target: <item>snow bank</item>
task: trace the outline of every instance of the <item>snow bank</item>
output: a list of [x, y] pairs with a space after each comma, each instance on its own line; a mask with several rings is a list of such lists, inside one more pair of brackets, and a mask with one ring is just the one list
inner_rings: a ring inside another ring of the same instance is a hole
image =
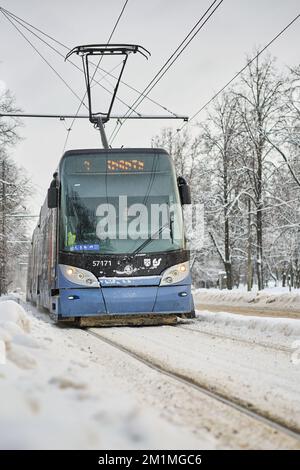
[[28, 347], [39, 347], [38, 343], [33, 340], [30, 336], [30, 320], [28, 315], [20, 304], [12, 300], [2, 300], [2, 297], [0, 300], [0, 339], [4, 344], [4, 351], [1, 352], [4, 356], [1, 362], [10, 361], [21, 368], [28, 369], [34, 368], [36, 365], [36, 360], [33, 354], [28, 349]]
[[228, 290], [206, 289], [198, 289], [194, 291], [194, 296], [196, 303], [206, 305], [218, 305], [242, 307], [260, 308], [268, 310], [284, 310], [294, 312], [300, 312], [300, 292], [295, 291], [293, 292], [284, 292], [280, 289], [277, 291], [274, 289], [258, 292], [246, 292], [238, 290], [226, 291]]
[[11, 324], [15, 324], [19, 327], [25, 332], [30, 332], [30, 321], [28, 316], [22, 306], [18, 303], [13, 300], [4, 300], [0, 299], [0, 323], [4, 328], [7, 323]]
[[300, 334], [300, 321], [297, 319], [279, 318], [232, 314], [225, 312], [196, 311], [196, 326], [202, 331], [212, 332], [232, 338], [245, 339], [249, 342], [257, 343], [274, 346], [276, 348], [284, 347], [293, 348], [293, 343], [299, 340]]
[[[165, 420], [151, 406], [139, 403], [135, 398], [135, 389], [130, 393], [123, 381], [113, 375], [118, 367], [112, 365], [112, 356], [115, 352], [81, 330], [69, 328], [58, 328], [49, 321], [49, 317], [36, 311], [33, 315], [16, 302], [0, 298], [0, 346], [4, 344], [5, 360], [0, 362], [0, 449], [92, 449], [197, 448], [199, 443], [190, 432]], [[122, 357], [122, 379], [132, 369], [130, 364], [126, 366], [126, 358]], [[202, 441], [199, 447], [208, 446], [207, 441]], [[99, 352], [95, 348], [101, 348]]]

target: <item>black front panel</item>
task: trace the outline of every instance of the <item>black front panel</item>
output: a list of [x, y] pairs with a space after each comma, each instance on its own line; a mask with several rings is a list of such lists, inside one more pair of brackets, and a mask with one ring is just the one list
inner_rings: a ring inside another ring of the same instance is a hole
[[169, 267], [189, 260], [189, 251], [183, 250], [164, 253], [157, 253], [130, 255], [107, 255], [75, 253], [71, 253], [59, 252], [59, 264], [74, 266], [90, 271], [97, 277], [123, 277], [147, 276], [160, 275], [163, 271]]

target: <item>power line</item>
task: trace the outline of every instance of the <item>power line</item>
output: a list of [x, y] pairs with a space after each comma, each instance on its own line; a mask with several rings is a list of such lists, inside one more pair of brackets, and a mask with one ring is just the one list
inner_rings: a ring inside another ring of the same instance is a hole
[[[63, 54], [50, 44], [33, 31], [31, 30], [33, 29], [37, 31], [41, 33], [44, 36], [48, 38], [65, 49], [69, 51], [70, 48], [35, 26], [2, 7], [0, 9], [13, 19], [24, 28], [36, 37], [64, 59], [65, 61], [65, 55]], [[66, 60], [75, 67], [81, 72], [83, 72], [83, 69], [69, 59]], [[100, 69], [107, 75], [109, 75], [115, 78], [111, 73], [117, 66], [109, 72], [103, 69]], [[95, 82], [97, 83], [110, 93], [112, 93], [104, 87], [99, 82]], [[24, 25], [28, 25], [31, 29], [30, 29]], [[101, 79], [106, 77], [102, 76]], [[91, 64], [95, 66], [97, 65]]]
[[[78, 119], [88, 119], [91, 117], [88, 115], [78, 114], [77, 116], [74, 114], [68, 114], [34, 113], [4, 113], [0, 112], [0, 117], [27, 118], [50, 118], [59, 119], [63, 121], [66, 119], [71, 119], [75, 117]], [[162, 115], [145, 115], [140, 114], [138, 115], [132, 115], [128, 116], [128, 119], [146, 119], [150, 120], [155, 119], [161, 120], [166, 119], [175, 119], [187, 121], [189, 116], [179, 115], [174, 116]], [[118, 120], [123, 116], [119, 115], [112, 114], [109, 119], [113, 119]]]
[[[27, 27], [22, 23], [24, 23], [42, 34], [61, 46], [67, 50], [71, 50], [69, 47], [53, 38], [43, 31], [8, 11], [1, 7], [0, 6], [0, 11], [2, 10], [15, 21], [21, 26], [36, 37], [50, 48], [65, 60], [65, 55], [58, 50], [33, 31]], [[101, 75], [101, 80], [105, 79], [113, 89], [112, 83], [105, 77], [108, 75], [117, 80], [116, 76], [111, 73], [124, 62], [122, 62], [113, 67], [110, 71], [108, 71], [102, 68], [98, 67], [105, 75]], [[149, 98], [149, 100], [155, 104], [171, 114], [175, 117], [179, 116], [178, 115], [159, 103]], [[94, 78], [93, 81], [100, 86], [107, 92], [110, 94], [113, 94], [111, 90], [107, 89], [104, 85]], [[136, 89], [130, 85], [121, 80], [120, 82], [130, 89], [140, 94], [140, 91]], [[69, 59], [66, 60], [78, 70], [78, 71], [83, 72], [83, 69]], [[127, 103], [117, 96], [115, 98], [130, 110], [132, 109]], [[96, 67], [95, 63], [91, 62], [92, 66]], [[140, 114], [136, 112], [137, 116]]]
[[[42, 30], [21, 18], [16, 15], [8, 10], [7, 10], [0, 6], [0, 10], [6, 11], [6, 13], [10, 16], [29, 26], [65, 49], [69, 51], [70, 47], [67, 46]], [[162, 109], [176, 116], [176, 114], [163, 105], [147, 95], [146, 98], [148, 100]], [[137, 89], [123, 80], [120, 80], [120, 83], [140, 95], [143, 93]], [[98, 68], [107, 75], [111, 77], [116, 80], [118, 79], [115, 75], [111, 73], [114, 69], [108, 71], [104, 69], [99, 66]], [[92, 66], [96, 67], [96, 63], [95, 65], [92, 61], [91, 64]], [[70, 61], [74, 65], [82, 71], [77, 65]], [[110, 85], [111, 83], [107, 79], [106, 80]], [[50, 46], [49, 43], [45, 42]]]
[[[58, 50], [46, 41], [33, 31], [27, 27], [21, 22], [24, 20], [15, 19], [19, 17], [13, 17], [16, 15], [12, 15], [13, 21], [17, 22], [17, 23], [25, 29], [36, 37], [42, 42], [46, 45], [52, 50], [65, 60], [65, 56]], [[113, 94], [111, 90], [108, 89], [97, 80], [94, 79], [94, 82], [104, 89], [104, 90], [110, 94]], [[72, 65], [79, 71], [83, 74], [83, 69], [69, 59], [66, 60]], [[129, 109], [131, 109], [131, 107], [119, 97], [115, 97], [119, 101]], [[113, 70], [121, 65], [117, 64], [112, 70]], [[105, 79], [105, 76], [102, 76], [100, 80]], [[11, 13], [7, 13], [8, 16], [11, 16]], [[106, 72], [106, 75], [111, 73], [110, 72]], [[3, 10], [0, 6], [0, 11]], [[67, 46], [63, 46], [66, 48], [67, 50]], [[108, 83], [112, 86], [110, 82], [108, 82]], [[38, 29], [33, 27], [33, 28], [37, 30]], [[87, 108], [86, 104], [84, 106]], [[27, 24], [29, 23], [23, 22]]]
[[[129, 0], [125, 0], [125, 2], [117, 19], [109, 37], [107, 41], [106, 47], [107, 47], [111, 40], [116, 29], [123, 14]], [[103, 56], [104, 55], [100, 56], [99, 60], [92, 77], [91, 81], [91, 85], [92, 83], [100, 65], [102, 61], [103, 57]]]
[[[214, 0], [197, 22], [164, 64], [155, 75], [145, 88], [142, 93], [135, 101], [132, 106], [134, 110], [140, 105], [145, 98], [141, 95], [145, 95], [147, 96], [154, 87], [161, 79], [182, 53], [211, 17], [219, 7], [222, 4], [223, 0]], [[124, 120], [120, 124], [118, 129], [118, 123], [117, 123], [110, 137], [110, 143], [111, 145], [120, 130], [126, 119], [128, 112], [124, 115]], [[218, 4], [215, 6], [216, 2]], [[202, 23], [203, 19], [205, 21]]]
[[57, 44], [66, 49], [71, 50], [67, 46], [54, 38], [40, 29], [36, 27], [30, 23], [19, 17], [10, 11], [1, 7], [0, 8], [0, 9], [10, 16], [15, 18], [29, 26], [42, 34], [50, 39]]
[[[63, 78], [39, 51], [29, 39], [21, 31], [18, 27], [14, 22], [16, 22], [32, 34], [49, 47], [55, 52], [65, 59], [64, 55], [54, 47], [22, 23], [22, 20], [31, 27], [37, 30], [38, 29], [28, 23], [14, 15], [10, 18], [11, 13], [7, 11], [0, 7], [0, 10], [5, 17], [21, 35], [31, 46], [35, 51], [47, 64], [56, 74], [77, 98], [80, 102], [79, 106], [74, 117], [70, 127], [65, 130], [67, 130], [67, 134], [64, 146], [64, 150], [65, 149], [68, 139], [70, 131], [71, 131], [78, 113], [83, 105], [88, 109], [88, 108], [84, 102], [86, 95], [86, 91], [82, 99], [79, 97]], [[119, 22], [123, 12], [129, 0], [126, 0], [124, 5], [119, 16], [107, 43], [108, 44]], [[92, 79], [93, 80], [108, 92], [113, 95], [113, 93], [101, 84], [96, 80], [95, 81], [95, 76], [102, 57], [101, 57], [99, 62], [95, 69]], [[129, 109], [131, 110], [130, 106], [117, 96], [117, 99]], [[83, 73], [83, 70], [70, 60], [68, 61], [79, 70]], [[51, 37], [48, 34], [47, 37]], [[62, 45], [63, 44], [56, 41], [57, 42]], [[106, 74], [110, 74], [107, 71]], [[140, 113], [135, 113], [138, 115]], [[113, 70], [116, 68], [115, 66]]]
[[219, 91], [214, 94], [212, 98], [207, 101], [202, 107], [191, 116], [188, 123], [184, 123], [176, 132], [178, 133], [200, 114], [201, 111], [203, 110], [213, 101], [240, 75], [246, 70], [248, 66], [252, 63], [273, 43], [288, 29], [300, 18], [300, 14], [299, 14], [291, 21], [272, 39], [268, 43], [251, 59], [247, 62], [245, 66], [240, 69]]
[[[52, 65], [40, 52], [34, 45], [14, 23], [6, 14], [1, 8], [0, 10], [5, 17], [19, 33], [29, 44], [42, 59], [51, 69], [59, 78], [72, 93], [80, 102], [81, 98], [72, 88]], [[87, 108], [85, 104], [83, 105]]]

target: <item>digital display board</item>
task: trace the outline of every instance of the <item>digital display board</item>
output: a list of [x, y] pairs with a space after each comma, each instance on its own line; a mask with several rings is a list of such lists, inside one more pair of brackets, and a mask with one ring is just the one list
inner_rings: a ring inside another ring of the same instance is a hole
[[122, 159], [114, 160], [111, 159], [107, 160], [107, 170], [110, 171], [143, 171], [144, 169], [144, 161], [135, 159]]
[[164, 153], [155, 153], [151, 154], [150, 152], [143, 154], [142, 151], [136, 154], [124, 151], [119, 153], [111, 151], [106, 153], [92, 154], [73, 154], [70, 152], [62, 161], [62, 172], [66, 174], [118, 174], [122, 173], [126, 174], [135, 173], [147, 173], [168, 172], [172, 171], [172, 162], [169, 156]]

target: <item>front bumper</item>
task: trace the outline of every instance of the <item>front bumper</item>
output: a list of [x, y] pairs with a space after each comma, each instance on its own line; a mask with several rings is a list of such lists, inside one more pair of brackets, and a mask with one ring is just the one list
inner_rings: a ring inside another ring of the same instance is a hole
[[189, 315], [194, 309], [192, 294], [190, 285], [174, 285], [165, 287], [159, 286], [121, 287], [89, 288], [67, 288], [59, 290], [59, 294], [52, 299], [52, 313], [58, 314], [61, 319], [71, 317], [98, 317], [119, 315], [124, 316], [134, 316], [139, 315], [152, 316], [173, 314], [178, 316], [183, 315]]

